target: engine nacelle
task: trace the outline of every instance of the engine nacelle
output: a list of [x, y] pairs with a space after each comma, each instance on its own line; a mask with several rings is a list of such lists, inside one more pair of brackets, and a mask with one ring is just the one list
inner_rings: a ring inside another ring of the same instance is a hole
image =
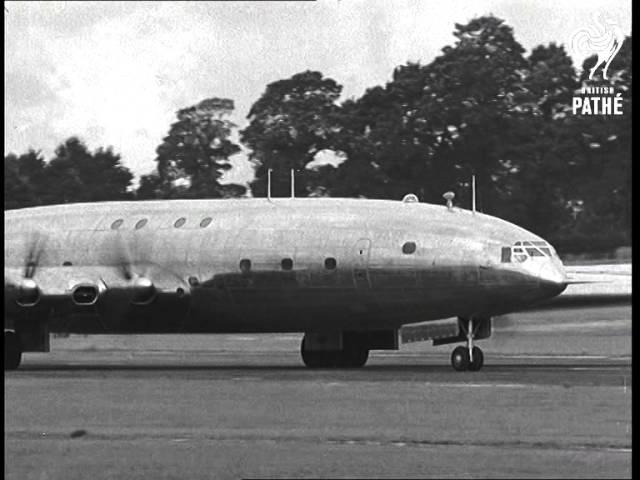
[[74, 304], [78, 306], [88, 306], [93, 305], [97, 302], [100, 292], [98, 286], [93, 284], [87, 284], [83, 283], [75, 286], [72, 290], [71, 294], [71, 298]]
[[145, 277], [139, 277], [135, 279], [131, 288], [132, 290], [132, 297], [131, 302], [138, 305], [144, 305], [149, 304], [155, 299], [156, 295], [156, 289], [152, 281]]
[[40, 290], [37, 284], [33, 279], [29, 278], [24, 278], [20, 283], [17, 288], [16, 297], [15, 299], [16, 303], [22, 307], [30, 307], [34, 306], [39, 302], [41, 297]]

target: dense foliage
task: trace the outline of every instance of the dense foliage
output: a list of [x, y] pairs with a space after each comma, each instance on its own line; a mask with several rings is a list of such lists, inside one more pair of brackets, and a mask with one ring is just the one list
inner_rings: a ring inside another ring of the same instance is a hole
[[92, 154], [83, 142], [72, 136], [56, 149], [54, 158], [47, 164], [39, 153], [32, 150], [19, 156], [11, 154], [5, 156], [4, 167], [5, 209], [51, 204], [131, 199], [133, 195], [128, 190], [133, 178], [131, 172], [121, 164], [119, 155], [113, 153], [111, 149], [98, 149]]

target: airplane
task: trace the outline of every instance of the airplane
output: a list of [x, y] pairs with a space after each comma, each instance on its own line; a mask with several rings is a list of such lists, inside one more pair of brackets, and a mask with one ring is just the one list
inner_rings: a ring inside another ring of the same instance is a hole
[[371, 350], [399, 350], [399, 331], [403, 325], [457, 316], [459, 333], [434, 340], [434, 344], [460, 343], [451, 354], [451, 364], [456, 371], [479, 371], [484, 364], [484, 354], [474, 341], [490, 337], [492, 317], [525, 309], [560, 294], [571, 283], [554, 248], [542, 238], [503, 219], [453, 206], [451, 193], [445, 205], [425, 204], [409, 193], [402, 201], [335, 198], [263, 198], [103, 202], [44, 206], [5, 211], [5, 370], [18, 369], [23, 352], [50, 352], [49, 333], [102, 334], [257, 333], [304, 332], [300, 348], [303, 363], [310, 368], [356, 368], [364, 366]]

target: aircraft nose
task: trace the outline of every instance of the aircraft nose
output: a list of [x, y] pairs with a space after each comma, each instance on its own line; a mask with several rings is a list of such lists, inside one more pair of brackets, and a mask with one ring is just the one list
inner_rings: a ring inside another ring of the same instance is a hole
[[567, 285], [567, 278], [562, 265], [557, 265], [550, 261], [544, 263], [540, 268], [538, 275], [538, 281], [540, 289], [544, 291], [544, 293], [550, 297], [558, 295], [566, 289]]

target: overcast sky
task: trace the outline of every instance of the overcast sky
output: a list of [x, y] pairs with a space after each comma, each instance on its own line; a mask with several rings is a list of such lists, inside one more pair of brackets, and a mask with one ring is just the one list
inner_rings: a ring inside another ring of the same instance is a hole
[[[50, 159], [56, 146], [71, 135], [79, 136], [92, 148], [111, 145], [135, 175], [149, 173], [154, 167], [155, 150], [175, 118], [175, 111], [213, 96], [234, 99], [237, 108], [232, 120], [243, 128], [250, 105], [260, 97], [267, 84], [305, 70], [318, 70], [343, 85], [343, 98], [361, 95], [366, 88], [388, 82], [394, 67], [410, 61], [430, 62], [445, 45], [453, 44], [454, 23], [465, 23], [476, 16], [492, 13], [512, 25], [517, 40], [527, 49], [554, 41], [570, 48], [572, 34], [593, 24], [592, 14], [604, 12], [619, 23], [626, 35], [631, 33], [631, 0], [483, 0], [398, 0], [388, 1], [322, 0], [315, 2], [94, 2], [5, 2], [5, 91], [5, 153], [21, 153], [32, 147]], [[252, 171], [239, 155], [233, 179], [246, 180]]]

